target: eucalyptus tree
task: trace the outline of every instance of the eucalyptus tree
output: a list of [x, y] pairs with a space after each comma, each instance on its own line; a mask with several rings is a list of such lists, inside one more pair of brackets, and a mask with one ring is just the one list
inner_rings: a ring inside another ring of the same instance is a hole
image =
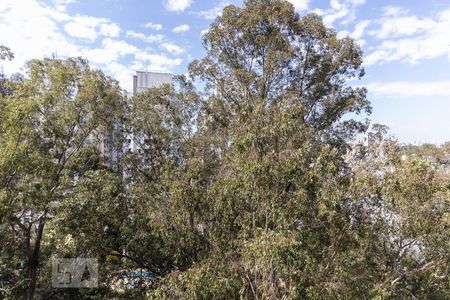
[[206, 86], [201, 96], [203, 109], [200, 113], [195, 147], [208, 150], [192, 152], [189, 167], [197, 170], [209, 167], [208, 162], [214, 160], [214, 177], [204, 173], [189, 174], [187, 182], [203, 188], [193, 202], [201, 203], [193, 223], [204, 228], [209, 252], [182, 275], [175, 274], [167, 277], [155, 297], [202, 299], [243, 298], [247, 299], [336, 297], [337, 295], [360, 296], [365, 293], [354, 289], [343, 276], [353, 272], [348, 256], [357, 239], [348, 221], [348, 215], [344, 208], [350, 181], [350, 174], [343, 156], [352, 137], [366, 130], [366, 122], [343, 117], [349, 114], [365, 114], [371, 111], [365, 88], [354, 88], [348, 85], [348, 79], [360, 79], [364, 74], [361, 49], [351, 38], [338, 38], [334, 30], [326, 27], [319, 16], [312, 14], [300, 17], [289, 2], [277, 0], [247, 0], [242, 7], [227, 6], [210, 27], [203, 40], [206, 56], [190, 64], [190, 76]]
[[123, 112], [123, 99], [117, 82], [106, 76], [101, 71], [91, 70], [85, 60], [78, 58], [71, 58], [66, 60], [48, 59], [30, 61], [27, 65], [27, 75], [25, 79], [11, 84], [11, 94], [2, 96], [0, 102], [2, 113], [0, 132], [2, 143], [0, 147], [0, 199], [1, 207], [0, 222], [5, 236], [11, 237], [1, 244], [2, 264], [9, 264], [9, 283], [7, 293], [29, 299], [33, 298], [39, 281], [42, 277], [41, 269], [51, 256], [53, 242], [60, 237], [54, 237], [51, 221], [58, 216], [58, 207], [66, 200], [68, 195], [88, 170], [98, 167], [102, 159], [101, 146], [105, 141], [106, 132], [112, 128], [117, 119]]
[[[11, 51], [8, 47], [1, 45], [0, 46], [0, 61], [8, 60], [12, 60], [14, 57], [13, 53]], [[5, 85], [6, 81], [6, 76], [2, 73], [0, 73], [0, 95], [2, 95], [6, 93], [7, 92], [6, 89]]]
[[[141, 270], [153, 277], [161, 278], [173, 270], [185, 270], [204, 253], [207, 246], [204, 238], [199, 234], [194, 222], [195, 218], [199, 213], [195, 205], [194, 192], [187, 189], [191, 185], [194, 190], [196, 185], [189, 183], [187, 175], [194, 171], [186, 166], [192, 156], [190, 151], [200, 151], [200, 148], [190, 146], [195, 135], [198, 112], [201, 108], [201, 104], [192, 84], [181, 75], [174, 79], [174, 84], [151, 89], [136, 94], [127, 101], [123, 124], [126, 133], [127, 143], [117, 171], [106, 168], [91, 170], [78, 180], [77, 185], [66, 195], [66, 199], [59, 209], [59, 214], [56, 221], [61, 234], [71, 237], [70, 249], [66, 249], [63, 254], [81, 253], [98, 258], [100, 265], [100, 277], [99, 284], [108, 291], [104, 297], [141, 297], [148, 286], [144, 285], [133, 290], [123, 285], [119, 287], [122, 291], [112, 290], [118, 283], [120, 278]], [[76, 297], [86, 297], [87, 293], [59, 292], [58, 296]], [[77, 228], [77, 235], [71, 234], [71, 228]]]
[[331, 139], [348, 136], [365, 128], [364, 124], [353, 120], [342, 120], [343, 115], [350, 112], [356, 113], [370, 112], [369, 103], [366, 99], [366, 88], [353, 88], [347, 84], [349, 79], [360, 79], [364, 74], [361, 48], [350, 38], [338, 38], [334, 29], [326, 27], [319, 16], [312, 14], [301, 17], [295, 13], [291, 5], [285, 1], [259, 0], [247, 0], [243, 7], [229, 6], [225, 8], [222, 15], [210, 27], [209, 32], [204, 35], [203, 42], [207, 54], [203, 59], [192, 62], [190, 69], [192, 75], [203, 80], [210, 94], [215, 94], [218, 100], [231, 115], [239, 113], [245, 117], [260, 106], [266, 109], [299, 108], [298, 121]]
[[[133, 249], [127, 249], [154, 266], [163, 274], [175, 268], [182, 269], [189, 265], [202, 250], [202, 241], [193, 224], [194, 213], [198, 213], [193, 208], [195, 199], [188, 197], [186, 173], [193, 172], [186, 166], [191, 157], [190, 151], [194, 148], [189, 146], [196, 135], [197, 116], [201, 107], [198, 96], [192, 84], [181, 75], [174, 79], [173, 85], [166, 85], [148, 90], [133, 96], [129, 104], [129, 115], [128, 126], [131, 133], [130, 137], [134, 150], [127, 155], [124, 162], [129, 198], [130, 213], [137, 227], [145, 226], [149, 235], [154, 235], [158, 238], [147, 240], [145, 235], [137, 239]], [[159, 251], [159, 258], [152, 256]], [[148, 244], [152, 240], [152, 245]]]
[[359, 269], [358, 276], [354, 278], [355, 287], [363, 283], [369, 296], [373, 298], [388, 299], [444, 299], [449, 292], [450, 287], [449, 276], [448, 242], [450, 238], [449, 222], [450, 200], [449, 174], [435, 163], [434, 159], [412, 155], [404, 155], [403, 148], [396, 140], [386, 135], [385, 127], [376, 126], [371, 134], [375, 137], [369, 145], [361, 146], [362, 152], [352, 157], [353, 180], [349, 189], [353, 197], [350, 207], [353, 226], [358, 226], [359, 247], [355, 248], [352, 256], [355, 268]]
[[0, 46], [0, 60], [12, 60], [14, 57], [14, 55], [8, 47], [1, 45]]

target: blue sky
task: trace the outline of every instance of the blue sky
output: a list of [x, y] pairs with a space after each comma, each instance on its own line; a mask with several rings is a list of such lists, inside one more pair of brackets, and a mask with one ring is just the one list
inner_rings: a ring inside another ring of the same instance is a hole
[[[2, 67], [7, 74], [21, 71], [26, 60], [55, 54], [59, 57], [84, 56], [96, 67], [100, 68], [120, 81], [123, 88], [131, 89], [133, 71], [142, 70], [185, 73], [189, 62], [194, 59], [202, 57], [201, 35], [226, 4], [242, 5], [242, 0], [62, 0], [0, 0], [0, 43], [10, 47], [16, 55], [15, 61], [4, 63]], [[325, 23], [334, 27], [340, 36], [349, 35], [357, 40], [364, 50], [366, 75], [363, 81], [351, 84], [367, 86], [373, 107], [372, 122], [389, 125], [392, 133], [402, 142], [423, 142], [442, 143], [450, 140], [450, 0], [290, 0], [301, 15], [313, 11], [323, 16]]]

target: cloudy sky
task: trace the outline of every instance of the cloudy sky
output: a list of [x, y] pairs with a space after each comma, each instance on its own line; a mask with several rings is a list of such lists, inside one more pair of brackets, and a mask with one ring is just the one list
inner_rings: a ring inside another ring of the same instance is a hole
[[[131, 89], [133, 71], [141, 70], [185, 73], [187, 64], [193, 59], [202, 57], [201, 35], [226, 4], [241, 5], [243, 0], [35, 0], [0, 0], [0, 43], [11, 48], [16, 55], [16, 59], [1, 66], [6, 74], [21, 71], [26, 60], [54, 55], [59, 57], [76, 56], [86, 57], [94, 66], [100, 68], [120, 81], [123, 88]], [[388, 125], [401, 142], [429, 142], [440, 143], [450, 140], [450, 0], [290, 0], [301, 15], [313, 11], [321, 15], [327, 24], [336, 28], [341, 36], [349, 35], [357, 40], [364, 49], [366, 78], [357, 85], [367, 85], [373, 108], [372, 121]]]

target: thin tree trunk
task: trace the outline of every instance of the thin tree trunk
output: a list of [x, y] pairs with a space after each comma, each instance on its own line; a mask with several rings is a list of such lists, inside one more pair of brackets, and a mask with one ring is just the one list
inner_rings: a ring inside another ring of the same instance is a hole
[[[27, 252], [28, 260], [27, 264], [28, 272], [28, 284], [26, 292], [26, 300], [32, 300], [34, 296], [36, 288], [36, 284], [38, 275], [39, 263], [40, 250], [43, 234], [45, 223], [45, 218], [44, 216], [40, 219], [39, 223], [33, 249], [31, 247], [27, 247]], [[31, 236], [29, 234], [27, 244], [30, 245], [31, 243]]]

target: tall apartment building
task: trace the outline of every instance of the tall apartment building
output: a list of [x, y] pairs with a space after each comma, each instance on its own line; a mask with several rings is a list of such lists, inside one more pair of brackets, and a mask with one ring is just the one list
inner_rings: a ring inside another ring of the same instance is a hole
[[[160, 87], [165, 84], [173, 84], [173, 75], [169, 73], [161, 73], [153, 72], [137, 71], [135, 75], [133, 75], [133, 95], [144, 91], [150, 88]], [[125, 151], [138, 152], [139, 150], [139, 144], [142, 138], [136, 136], [135, 137], [133, 133], [127, 137], [126, 142]]]
[[144, 91], [149, 88], [159, 87], [164, 84], [172, 84], [173, 80], [173, 75], [168, 73], [161, 73], [149, 72], [137, 71], [133, 78], [133, 94], [135, 94]]
[[[142, 137], [137, 137], [132, 133], [125, 133], [123, 130], [123, 126], [118, 119], [116, 124], [111, 128], [105, 132], [93, 134], [90, 138], [92, 142], [96, 140], [99, 143], [98, 148], [103, 157], [105, 157], [109, 166], [113, 168], [117, 167], [124, 152], [139, 152], [139, 147], [138, 145]], [[144, 91], [150, 88], [158, 87], [164, 84], [172, 84], [173, 74], [138, 71], [133, 76], [133, 89], [132, 94], [124, 90], [124, 96], [130, 99], [133, 95]], [[121, 143], [122, 140], [124, 144]]]

